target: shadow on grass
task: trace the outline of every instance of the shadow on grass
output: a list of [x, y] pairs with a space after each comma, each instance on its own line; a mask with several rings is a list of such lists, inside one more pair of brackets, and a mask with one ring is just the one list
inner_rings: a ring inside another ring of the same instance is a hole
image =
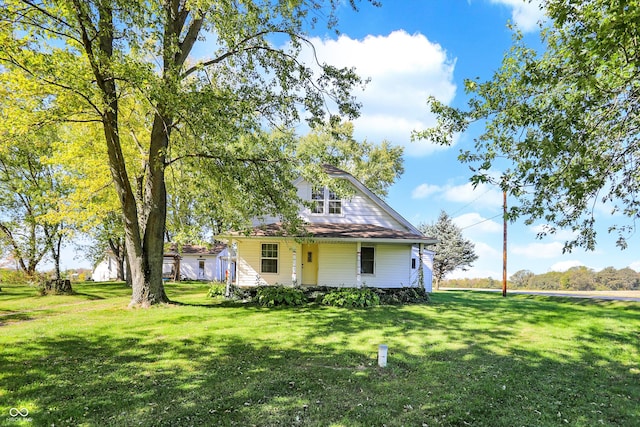
[[[118, 325], [105, 324], [89, 333], [71, 329], [33, 341], [22, 341], [0, 353], [0, 384], [4, 397], [0, 409], [0, 424], [5, 421], [10, 407], [27, 406], [34, 425], [263, 425], [449, 425], [637, 425], [640, 418], [640, 373], [638, 366], [640, 312], [630, 305], [612, 307], [595, 302], [551, 301], [544, 297], [526, 297], [510, 302], [495, 297], [435, 294], [431, 305], [351, 310], [312, 306], [288, 309], [266, 309], [250, 305], [183, 306], [167, 310], [161, 320], [140, 323], [118, 335], [108, 331]], [[585, 316], [606, 316], [629, 326], [610, 331], [601, 323], [575, 329], [574, 344], [564, 348], [518, 344], [529, 327], [548, 325], [559, 329], [583, 320]], [[389, 366], [385, 369], [376, 367], [376, 346], [383, 340], [389, 344]], [[138, 311], [133, 314], [144, 318], [150, 312]]]

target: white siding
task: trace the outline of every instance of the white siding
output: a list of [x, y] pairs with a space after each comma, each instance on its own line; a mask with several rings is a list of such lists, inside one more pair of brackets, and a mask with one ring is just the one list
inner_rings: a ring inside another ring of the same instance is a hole
[[115, 280], [117, 277], [117, 266], [115, 258], [112, 255], [108, 254], [103, 261], [98, 264], [93, 271], [91, 276], [92, 280], [97, 281], [106, 281]]
[[[300, 216], [306, 221], [312, 223], [343, 223], [370, 224], [392, 229], [406, 231], [406, 228], [395, 219], [387, 212], [365, 195], [355, 188], [356, 193], [349, 199], [342, 200], [342, 214], [312, 214], [308, 208], [300, 208]], [[298, 192], [298, 197], [307, 201], [311, 200], [311, 192], [312, 188], [311, 184], [303, 180], [297, 184]], [[279, 222], [280, 218], [269, 216], [260, 218], [256, 218], [252, 221], [254, 226]]]
[[[342, 214], [312, 214], [309, 209], [302, 209], [300, 214], [303, 219], [311, 223], [341, 223], [370, 224], [393, 229], [406, 230], [401, 224], [368, 197], [356, 189], [356, 193], [351, 198], [342, 200]], [[304, 200], [311, 201], [311, 185], [305, 181], [301, 181], [298, 185], [298, 196]]]
[[[207, 255], [201, 256], [188, 254], [184, 254], [180, 262], [180, 270], [181, 276], [194, 280], [203, 280], [212, 281], [216, 279], [216, 268], [218, 261], [216, 257], [212, 255]], [[199, 266], [200, 261], [204, 261], [204, 276], [199, 276], [200, 271]]]
[[341, 243], [331, 244], [320, 244], [318, 250], [318, 285], [326, 286], [352, 287], [356, 286], [356, 262], [357, 256], [355, 243], [351, 243], [339, 244]]
[[374, 246], [374, 261], [375, 263], [373, 275], [367, 274], [362, 274], [362, 283], [368, 287], [389, 288], [394, 288], [407, 287], [411, 286], [411, 245], [385, 245], [383, 244], [369, 245], [363, 243], [363, 247], [370, 246]]

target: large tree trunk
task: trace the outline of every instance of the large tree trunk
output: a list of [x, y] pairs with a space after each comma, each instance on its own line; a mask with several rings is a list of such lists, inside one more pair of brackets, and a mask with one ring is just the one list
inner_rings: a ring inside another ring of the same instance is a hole
[[[150, 166], [147, 177], [148, 197], [143, 198], [139, 207], [132, 188], [121, 146], [118, 116], [119, 109], [116, 79], [112, 76], [109, 62], [113, 55], [114, 32], [113, 11], [109, 6], [105, 5], [99, 9], [98, 34], [99, 55], [94, 56], [94, 47], [87, 33], [83, 31], [83, 42], [106, 107], [102, 114], [102, 121], [106, 142], [110, 168], [116, 190], [121, 203], [125, 234], [125, 244], [132, 287], [132, 298], [129, 306], [147, 307], [151, 305], [169, 301], [164, 291], [162, 276], [163, 237], [166, 213], [166, 191], [164, 185], [164, 151], [168, 137], [159, 140], [152, 134], [149, 156]], [[91, 20], [82, 9], [78, 9], [80, 22], [90, 25]]]

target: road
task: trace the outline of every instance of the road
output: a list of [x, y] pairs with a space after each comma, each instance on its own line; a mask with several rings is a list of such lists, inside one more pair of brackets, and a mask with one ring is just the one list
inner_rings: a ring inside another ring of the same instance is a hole
[[[561, 297], [582, 298], [619, 301], [623, 301], [640, 302], [640, 291], [594, 291], [590, 292], [570, 291], [546, 291], [524, 290], [511, 290], [507, 289], [507, 294], [541, 295], [548, 296]], [[494, 292], [502, 292], [502, 289], [470, 288], [447, 288], [441, 287], [439, 291], [454, 291], [458, 290], [471, 291]]]

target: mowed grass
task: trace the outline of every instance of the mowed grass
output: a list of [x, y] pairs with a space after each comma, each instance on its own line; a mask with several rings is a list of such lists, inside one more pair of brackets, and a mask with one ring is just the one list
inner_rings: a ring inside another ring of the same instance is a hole
[[[4, 285], [0, 297], [0, 425], [75, 426], [252, 426], [593, 426], [640, 426], [640, 303], [512, 295], [503, 299], [499, 294], [453, 291], [434, 293], [430, 305], [382, 306], [364, 310], [312, 306], [272, 309], [208, 299], [205, 284], [168, 284], [168, 295], [179, 304], [147, 309], [126, 309], [130, 292], [123, 284], [75, 284], [76, 296], [38, 297], [32, 288]], [[378, 345], [389, 345], [388, 368], [377, 367]], [[17, 415], [11, 408], [28, 408], [28, 416]]]

